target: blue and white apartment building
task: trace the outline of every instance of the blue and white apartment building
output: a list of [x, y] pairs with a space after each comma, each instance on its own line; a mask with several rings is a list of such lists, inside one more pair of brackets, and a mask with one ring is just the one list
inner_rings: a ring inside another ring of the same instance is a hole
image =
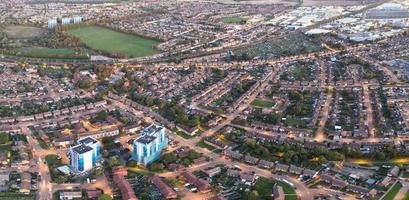
[[162, 150], [167, 147], [168, 143], [168, 139], [166, 136], [166, 132], [164, 127], [155, 124], [151, 124], [151, 125], [141, 130], [140, 135], [137, 139], [135, 139], [133, 144], [134, 150], [132, 156], [132, 160], [136, 161], [140, 164], [146, 166], [150, 164], [159, 158]]
[[85, 137], [87, 138], [80, 139], [77, 143], [77, 145], [70, 148], [70, 165], [72, 169], [75, 173], [80, 173], [88, 171], [92, 169], [100, 159], [101, 158], [100, 151], [100, 143], [95, 139], [91, 137]]

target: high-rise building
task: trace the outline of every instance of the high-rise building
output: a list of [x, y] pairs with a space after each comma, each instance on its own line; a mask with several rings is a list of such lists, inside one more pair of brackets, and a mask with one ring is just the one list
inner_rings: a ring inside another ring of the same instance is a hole
[[100, 148], [100, 143], [95, 139], [91, 137], [88, 137], [81, 139], [76, 143], [81, 144], [83, 144], [92, 148], [93, 148], [92, 158], [94, 163], [98, 162], [99, 161], [101, 157]]
[[48, 28], [51, 29], [57, 26], [58, 22], [57, 24], [57, 19], [49, 19], [48, 22]]
[[98, 141], [93, 138], [89, 137], [88, 137], [80, 140], [79, 140], [77, 145], [70, 148], [70, 165], [72, 169], [75, 173], [80, 173], [88, 171], [92, 169], [100, 159], [100, 145]]
[[155, 124], [151, 124], [151, 125], [143, 129], [140, 133], [141, 136], [134, 140], [134, 151], [132, 157], [132, 159], [145, 166], [150, 164], [159, 158], [162, 150], [167, 147], [168, 143], [168, 139], [166, 136], [165, 128], [161, 126]]
[[62, 17], [61, 22], [62, 25], [66, 25], [71, 24], [72, 18], [63, 18]]
[[83, 22], [82, 21], [82, 17], [78, 16], [74, 17], [73, 18], [73, 23], [76, 24]]

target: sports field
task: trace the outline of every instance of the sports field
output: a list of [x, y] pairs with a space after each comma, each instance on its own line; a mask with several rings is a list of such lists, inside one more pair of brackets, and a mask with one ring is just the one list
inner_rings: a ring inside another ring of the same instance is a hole
[[76, 37], [80, 38], [84, 41], [87, 46], [93, 49], [113, 53], [113, 52], [120, 53], [129, 57], [140, 57], [154, 55], [160, 52], [153, 47], [159, 43], [159, 41], [144, 38], [111, 30], [109, 29], [97, 26], [89, 26], [71, 30], [70, 29], [69, 33]]
[[5, 27], [4, 31], [9, 38], [16, 39], [27, 39], [37, 37], [39, 37], [45, 34], [45, 30], [41, 28], [28, 26], [18, 26], [13, 25]]
[[251, 104], [252, 106], [262, 108], [271, 108], [276, 104], [273, 102], [261, 99], [255, 99]]

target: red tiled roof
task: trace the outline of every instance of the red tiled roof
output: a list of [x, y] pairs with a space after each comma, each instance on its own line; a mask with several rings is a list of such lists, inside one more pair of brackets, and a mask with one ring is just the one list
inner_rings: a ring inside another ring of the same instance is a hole
[[185, 178], [188, 183], [193, 184], [197, 186], [199, 191], [203, 193], [206, 193], [211, 191], [211, 187], [208, 183], [207, 181], [197, 178], [195, 175], [190, 172], [186, 171], [182, 172], [181, 175]]
[[166, 184], [160, 177], [156, 176], [153, 176], [151, 180], [154, 185], [159, 189], [163, 196], [167, 199], [173, 199], [177, 198], [177, 194], [173, 191], [173, 189]]
[[122, 199], [125, 200], [137, 200], [139, 199], [135, 196], [134, 191], [130, 184], [129, 183], [123, 176], [119, 175], [114, 175], [113, 178], [114, 181], [117, 186], [120, 190], [122, 195]]
[[114, 175], [125, 176], [127, 176], [127, 169], [125, 167], [121, 166], [116, 166], [115, 168], [114, 166], [112, 170]]
[[102, 194], [101, 190], [86, 190], [87, 197], [90, 198], [97, 198]]

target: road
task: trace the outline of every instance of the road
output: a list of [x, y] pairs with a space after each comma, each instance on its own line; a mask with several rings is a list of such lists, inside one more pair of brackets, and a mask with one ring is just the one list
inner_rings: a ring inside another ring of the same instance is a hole
[[322, 109], [322, 114], [316, 134], [314, 139], [319, 142], [323, 142], [326, 138], [324, 131], [325, 130], [325, 126], [327, 122], [330, 109], [333, 96], [333, 88], [332, 86], [328, 86], [328, 88], [327, 97], [324, 105]]
[[365, 106], [366, 110], [366, 120], [368, 131], [371, 137], [375, 137], [375, 130], [373, 122], [373, 110], [370, 97], [368, 84], [364, 83], [362, 84], [363, 92], [363, 105]]
[[45, 163], [45, 156], [49, 154], [49, 150], [44, 150], [40, 147], [39, 143], [34, 136], [33, 136], [31, 131], [26, 127], [21, 127], [22, 129], [23, 134], [25, 134], [28, 138], [28, 142], [32, 150], [33, 154], [33, 158], [34, 162], [37, 162], [37, 173], [38, 171], [40, 178], [41, 176], [41, 182], [39, 182], [38, 189], [38, 198], [42, 200], [50, 200], [52, 199], [52, 195], [53, 187], [52, 188], [50, 173], [48, 167]]

